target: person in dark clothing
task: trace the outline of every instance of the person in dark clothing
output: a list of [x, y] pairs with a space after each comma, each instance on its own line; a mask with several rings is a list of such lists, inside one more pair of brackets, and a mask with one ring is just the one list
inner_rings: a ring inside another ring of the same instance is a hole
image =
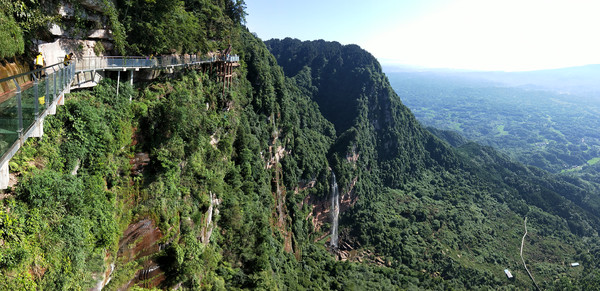
[[65, 55], [63, 62], [64, 67], [65, 66], [68, 66], [70, 63], [72, 59], [73, 53], [68, 53], [70, 54]]

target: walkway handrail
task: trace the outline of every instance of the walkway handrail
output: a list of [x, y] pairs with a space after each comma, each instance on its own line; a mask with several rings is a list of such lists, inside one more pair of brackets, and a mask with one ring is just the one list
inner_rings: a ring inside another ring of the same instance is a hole
[[0, 79], [0, 83], [1, 83], [15, 79], [22, 77], [51, 69], [54, 67], [56, 67], [61, 65], [65, 66], [61, 63], [57, 63], [52, 65], [26, 72], [15, 75]]
[[36, 126], [50, 111], [55, 111], [56, 105], [65, 92], [69, 90], [70, 84], [75, 74], [75, 63], [65, 66], [62, 62], [31, 71], [0, 79], [0, 86], [5, 90], [0, 96], [0, 166], [5, 165], [29, 136], [39, 136], [37, 129], [41, 131], [41, 127]]
[[97, 57], [93, 56], [77, 58], [76, 61], [77, 62], [76, 73], [83, 72], [101, 70], [125, 70], [129, 68], [142, 69], [162, 68], [195, 65], [220, 61], [231, 62], [239, 62], [239, 56], [235, 55], [226, 56], [226, 58], [220, 59], [215, 56], [209, 57], [203, 57], [196, 55], [170, 55], [168, 56], [147, 57], [141, 56], [101, 56]]

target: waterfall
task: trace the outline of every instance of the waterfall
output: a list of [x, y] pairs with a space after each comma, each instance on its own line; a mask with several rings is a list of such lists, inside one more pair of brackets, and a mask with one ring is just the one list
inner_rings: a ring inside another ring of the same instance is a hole
[[331, 202], [332, 225], [331, 232], [331, 237], [330, 244], [333, 248], [338, 246], [338, 230], [339, 208], [339, 193], [335, 175], [332, 170]]

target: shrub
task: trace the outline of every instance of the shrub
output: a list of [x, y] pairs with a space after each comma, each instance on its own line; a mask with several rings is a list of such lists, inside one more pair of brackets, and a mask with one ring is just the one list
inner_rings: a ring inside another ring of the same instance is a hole
[[21, 29], [15, 20], [11, 15], [7, 15], [3, 9], [0, 9], [0, 27], [3, 27], [0, 30], [0, 58], [6, 58], [13, 57], [20, 54], [23, 54], [24, 50], [24, 44], [23, 33]]

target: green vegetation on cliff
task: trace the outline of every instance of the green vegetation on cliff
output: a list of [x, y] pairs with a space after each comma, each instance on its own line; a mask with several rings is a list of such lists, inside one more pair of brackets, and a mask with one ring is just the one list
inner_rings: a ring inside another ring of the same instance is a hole
[[[174, 5], [161, 8], [164, 2], [128, 1], [115, 5], [143, 12], [141, 16], [120, 8], [119, 19], [127, 33], [127, 49], [133, 52], [204, 50], [231, 41], [241, 58], [232, 88], [224, 88], [217, 74], [208, 67], [187, 69], [132, 87], [121, 84], [117, 98], [115, 82], [108, 79], [92, 90], [70, 94], [56, 115], [46, 118], [44, 138], [29, 141], [11, 163], [12, 172], [19, 175], [19, 184], [4, 193], [0, 218], [0, 289], [88, 289], [111, 278], [105, 289], [110, 290], [133, 286], [202, 289], [382, 290], [405, 289], [524, 289], [533, 287], [518, 257], [525, 215], [529, 219], [524, 254], [537, 281], [544, 289], [595, 289], [599, 283], [600, 258], [598, 185], [590, 181], [561, 177], [518, 163], [488, 147], [468, 142], [449, 132], [425, 130], [395, 94], [375, 57], [356, 46], [322, 41], [306, 42], [290, 39], [263, 42], [238, 25], [243, 19], [243, 2], [166, 1]], [[331, 171], [335, 172], [341, 195], [339, 248], [329, 247]], [[157, 233], [147, 249], [136, 249], [145, 238], [129, 231], [140, 222]], [[163, 26], [169, 23], [193, 29], [185, 41]], [[131, 34], [135, 25], [147, 30], [147, 35]], [[516, 278], [508, 281], [502, 270], [509, 268]], [[179, 18], [162, 14], [184, 9]], [[580, 268], [568, 267], [574, 261], [582, 263]], [[150, 267], [159, 266], [156, 277]]]
[[[268, 41], [267, 45], [289, 76], [301, 76], [302, 66], [309, 66], [314, 86], [313, 95], [325, 117], [331, 120], [341, 133], [339, 140], [345, 143], [331, 158], [342, 162], [334, 169], [347, 179], [341, 185], [350, 185], [351, 177], [358, 178], [354, 187], [345, 186], [343, 191], [352, 191], [357, 197], [357, 203], [342, 215], [341, 243], [348, 243], [353, 250], [368, 249], [398, 272], [415, 271], [408, 276], [420, 278], [420, 286], [455, 288], [531, 286], [518, 256], [523, 217], [527, 215], [534, 233], [533, 243], [526, 248], [533, 254], [530, 264], [535, 266], [534, 272], [544, 288], [562, 288], [569, 285], [592, 286], [598, 283], [590, 273], [571, 271], [565, 267], [569, 261], [584, 260], [598, 240], [598, 185], [575, 178], [566, 178], [521, 165], [489, 148], [462, 141], [451, 134], [438, 131], [439, 135], [452, 141], [459, 148], [453, 148], [423, 129], [391, 90], [386, 78], [368, 53], [357, 54], [353, 47], [320, 41], [308, 42], [286, 39]], [[516, 281], [508, 281], [502, 271], [509, 267], [517, 277]], [[359, 155], [355, 166], [347, 157]], [[586, 270], [595, 270], [596, 264], [585, 265]], [[401, 283], [405, 288], [411, 284]], [[421, 270], [424, 277], [417, 275]]]
[[3, 28], [0, 31], [0, 58], [5, 58], [14, 56], [20, 54], [24, 53], [24, 47], [23, 32], [14, 19], [12, 15], [8, 14], [3, 10], [0, 10], [0, 26]]
[[155, 53], [165, 54], [170, 53], [189, 53], [206, 52], [217, 49], [237, 39], [238, 24], [245, 20], [245, 3], [240, 0], [198, 0], [128, 1], [115, 0], [118, 15], [119, 23], [123, 25], [126, 38], [126, 55], [147, 55]]
[[134, 92], [130, 87], [122, 86], [119, 98], [115, 98], [115, 88], [106, 83], [95, 87], [93, 92], [83, 92], [71, 95], [65, 106], [61, 107], [56, 117], [49, 117], [45, 123], [45, 136], [38, 141], [30, 139], [27, 144], [11, 162], [11, 169], [23, 175], [13, 196], [3, 198], [2, 223], [2, 244], [0, 248], [0, 257], [2, 277], [0, 284], [4, 290], [17, 290], [41, 288], [47, 290], [76, 289], [93, 285], [92, 273], [103, 273], [107, 251], [113, 248], [119, 237], [119, 223], [128, 223], [128, 217], [120, 215], [124, 211], [123, 198], [126, 194], [128, 178], [121, 175], [128, 168], [132, 130], [131, 123], [132, 114], [129, 98]]
[[191, 0], [135, 1], [113, 0], [81, 1], [73, 0], [0, 0], [0, 37], [0, 58], [10, 58], [16, 56], [32, 54], [40, 42], [53, 42], [55, 37], [49, 31], [53, 23], [59, 25], [66, 34], [64, 38], [84, 38], [96, 29], [105, 28], [110, 30], [111, 37], [110, 41], [114, 44], [114, 51], [107, 53], [118, 55], [133, 55], [203, 53], [220, 49], [238, 40], [240, 24], [245, 22], [245, 4], [243, 0]]

